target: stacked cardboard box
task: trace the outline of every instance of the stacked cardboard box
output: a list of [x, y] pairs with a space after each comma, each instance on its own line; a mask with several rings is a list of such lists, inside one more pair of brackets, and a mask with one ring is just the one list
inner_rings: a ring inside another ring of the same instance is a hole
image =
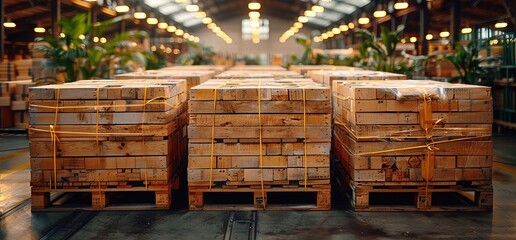
[[186, 127], [187, 121], [186, 80], [87, 80], [66, 84], [35, 87], [30, 89], [30, 127], [29, 131], [31, 160], [32, 208], [43, 208], [48, 206], [49, 191], [88, 191], [92, 193], [92, 204], [94, 208], [103, 208], [109, 203], [105, 192], [114, 191], [152, 191], [156, 193], [156, 208], [169, 208], [171, 201], [171, 188], [176, 180], [179, 167], [186, 156]]
[[441, 210], [445, 209], [433, 205], [431, 201], [437, 201], [435, 194], [439, 192], [475, 192], [474, 210], [492, 209], [492, 176], [491, 172], [492, 150], [491, 132], [492, 128], [492, 101], [489, 87], [445, 83], [430, 81], [368, 81], [333, 81], [334, 144], [334, 153], [341, 163], [346, 181], [352, 189], [352, 203], [356, 210], [397, 210], [399, 206], [388, 208], [375, 208], [370, 205], [372, 193], [379, 192], [390, 193], [413, 192], [417, 194], [415, 210]]
[[189, 105], [190, 121], [188, 130], [189, 140], [188, 180], [190, 196], [190, 209], [204, 209], [203, 193], [231, 191], [254, 192], [254, 208], [266, 206], [267, 193], [275, 191], [286, 192], [306, 190], [317, 193], [317, 205], [311, 209], [329, 209], [330, 160], [329, 156], [331, 137], [330, 90], [308, 79], [277, 80], [269, 79], [218, 79], [208, 81], [190, 90], [190, 101]]

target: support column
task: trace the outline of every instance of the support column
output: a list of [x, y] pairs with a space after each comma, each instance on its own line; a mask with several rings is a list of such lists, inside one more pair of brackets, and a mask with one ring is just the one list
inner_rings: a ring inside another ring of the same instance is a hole
[[5, 29], [3, 25], [5, 17], [4, 6], [4, 0], [0, 0], [0, 17], [1, 21], [0, 26], [0, 63], [1, 61], [2, 63], [5, 50]]
[[428, 2], [424, 1], [419, 5], [420, 25], [419, 37], [419, 41], [418, 55], [427, 55], [428, 53], [428, 41], [426, 40], [426, 36], [428, 33], [430, 14], [427, 3]]
[[59, 33], [59, 29], [58, 22], [60, 20], [61, 16], [60, 8], [61, 2], [61, 0], [51, 0], [51, 36], [52, 38], [56, 38], [57, 37]]
[[459, 0], [453, 0], [452, 2], [450, 20], [450, 39], [454, 42], [456, 42], [460, 40], [460, 36], [461, 16], [461, 1]]

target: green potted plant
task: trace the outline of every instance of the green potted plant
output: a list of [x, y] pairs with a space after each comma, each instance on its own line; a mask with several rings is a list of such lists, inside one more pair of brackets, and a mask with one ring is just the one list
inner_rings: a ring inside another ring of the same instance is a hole
[[458, 43], [455, 43], [454, 46], [455, 53], [451, 54], [448, 54], [443, 57], [443, 60], [450, 61], [456, 69], [459, 75], [449, 80], [452, 82], [459, 82], [469, 84], [481, 84], [481, 77], [487, 74], [487, 70], [481, 67], [481, 63], [495, 61], [500, 59], [497, 57], [490, 57], [484, 58], [478, 57], [478, 52], [485, 46], [486, 42], [478, 41], [472, 41], [464, 46]]
[[[49, 36], [35, 38], [35, 42], [47, 42], [48, 46], [40, 46], [35, 49], [44, 52], [46, 57], [49, 59], [46, 63], [46, 67], [51, 68], [55, 68], [57, 72], [55, 81], [59, 82], [61, 77], [66, 82], [72, 82], [80, 79], [105, 78], [109, 68], [113, 65], [113, 61], [121, 62], [129, 58], [145, 64], [143, 56], [139, 56], [139, 53], [130, 50], [130, 46], [135, 43], [127, 41], [131, 39], [141, 39], [147, 37], [146, 33], [142, 31], [137, 31], [122, 33], [117, 35], [107, 43], [102, 45], [92, 43], [91, 39], [95, 36], [102, 36], [108, 26], [117, 22], [127, 19], [129, 15], [121, 16], [99, 23], [92, 24], [91, 18], [91, 14], [78, 14], [70, 19], [62, 19], [58, 23], [62, 30], [62, 34], [57, 38], [53, 38]], [[45, 82], [49, 79], [43, 79]]]

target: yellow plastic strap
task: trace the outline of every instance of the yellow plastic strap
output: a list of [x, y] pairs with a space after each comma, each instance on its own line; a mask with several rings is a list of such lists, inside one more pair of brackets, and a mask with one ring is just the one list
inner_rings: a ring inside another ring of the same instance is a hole
[[262, 201], [262, 205], [265, 210], [266, 207], [266, 197], [264, 188], [263, 169], [263, 155], [262, 151], [263, 141], [262, 131], [261, 114], [261, 80], [259, 80], [258, 87], [258, 114], [259, 134], [259, 161], [260, 173], [261, 187]]
[[95, 107], [96, 113], [96, 124], [95, 128], [96, 144], [96, 150], [97, 158], [100, 158], [100, 154], [99, 137], [99, 107], [98, 107], [100, 99], [100, 88], [97, 88], [96, 91], [96, 95], [97, 99], [96, 100], [97, 106]]
[[307, 135], [306, 116], [306, 90], [303, 86], [303, 121], [304, 141], [304, 164], [303, 162], [304, 170], [304, 187], [305, 191], [307, 190], [308, 172], [308, 166], [307, 147]]
[[350, 100], [350, 97], [349, 96], [347, 97], [335, 96], [336, 98], [344, 101]]
[[[54, 125], [50, 125], [51, 134], [51, 138], [53, 145], [53, 165], [54, 169], [53, 173], [54, 177], [54, 190], [58, 189], [57, 188], [57, 139], [58, 141], [55, 131], [57, 127], [59, 110], [60, 109], [56, 108], [54, 118]], [[56, 88], [56, 107], [59, 107], [60, 92], [60, 88]], [[50, 187], [52, 187], [51, 184]]]
[[213, 180], [213, 173], [214, 157], [215, 131], [215, 127], [216, 119], [215, 121], [216, 114], [217, 94], [217, 90], [218, 90], [220, 86], [217, 86], [214, 90], [213, 99], [213, 103], [212, 122], [211, 136], [210, 155], [210, 164], [209, 183], [209, 188], [211, 191]]
[[420, 105], [419, 106], [419, 122], [422, 129], [425, 130], [427, 140], [431, 138], [431, 134], [434, 124], [436, 121], [432, 120], [432, 115], [431, 98], [427, 96], [426, 95], [423, 91], [425, 89], [419, 89], [422, 93], [422, 101]]
[[[142, 116], [141, 132], [142, 138], [142, 144], [144, 152], [146, 152], [145, 143], [145, 139], [144, 128], [146, 111], [147, 99], [147, 86], [148, 88], [147, 84], [144, 89], [143, 103]], [[145, 165], [144, 168], [144, 174], [145, 188], [148, 189], [148, 183], [147, 170]], [[146, 155], [145, 153], [144, 155]]]

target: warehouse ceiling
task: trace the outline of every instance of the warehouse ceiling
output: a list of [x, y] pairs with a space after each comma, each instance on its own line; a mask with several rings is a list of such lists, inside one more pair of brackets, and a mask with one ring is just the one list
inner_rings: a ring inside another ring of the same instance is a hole
[[[19, 41], [30, 42], [36, 36], [33, 30], [36, 26], [51, 28], [51, 7], [53, 2], [60, 2], [60, 18], [70, 17], [79, 12], [95, 11], [96, 21], [111, 18], [117, 15], [113, 8], [122, 0], [97, 0], [97, 2], [89, 2], [85, 0], [3, 0], [5, 16], [17, 24], [17, 28], [4, 30], [8, 41]], [[365, 0], [258, 0], [261, 4], [260, 12], [262, 16], [270, 16], [284, 19], [293, 22], [315, 3], [324, 7], [324, 12], [309, 18], [307, 25], [315, 29], [324, 30], [337, 26], [344, 22], [354, 21], [363, 14], [367, 13], [371, 19], [377, 4], [381, 2], [383, 7], [387, 9], [397, 0], [379, 0], [375, 1]], [[154, 12], [157, 17], [173, 23], [180, 27], [190, 30], [203, 26], [202, 19], [185, 10], [186, 4], [192, 1], [198, 4], [199, 10], [204, 12], [217, 23], [226, 20], [236, 18], [248, 18], [248, 3], [252, 0], [124, 0], [133, 9], [137, 6], [142, 7], [146, 13]], [[393, 12], [383, 19], [378, 19], [378, 24], [388, 26], [392, 25], [390, 19], [394, 18], [395, 25], [406, 24], [406, 32], [419, 33], [419, 16], [417, 2], [426, 1], [430, 4], [430, 21], [429, 32], [438, 32], [450, 28], [450, 20], [452, 0], [408, 0], [409, 5], [407, 9]], [[461, 20], [462, 26], [480, 24], [506, 17], [510, 28], [514, 29], [514, 17], [516, 9], [514, 0], [461, 0]], [[130, 21], [126, 24], [128, 29], [152, 29], [143, 21]], [[111, 30], [119, 32], [119, 27]]]

